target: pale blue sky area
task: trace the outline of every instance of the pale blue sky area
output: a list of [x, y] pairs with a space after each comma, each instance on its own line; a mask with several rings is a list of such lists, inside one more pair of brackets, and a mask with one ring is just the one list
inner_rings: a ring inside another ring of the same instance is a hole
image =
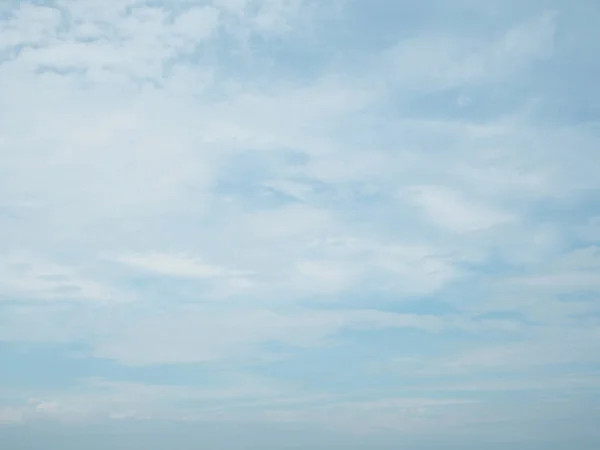
[[190, 449], [438, 449], [593, 450], [600, 446], [600, 83], [600, 5], [597, 1], [435, 0], [82, 0], [8, 1], [0, 5], [0, 448], [29, 450]]

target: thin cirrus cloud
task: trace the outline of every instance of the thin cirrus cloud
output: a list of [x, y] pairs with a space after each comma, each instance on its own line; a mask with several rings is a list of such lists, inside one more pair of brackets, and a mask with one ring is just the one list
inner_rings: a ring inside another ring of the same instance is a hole
[[131, 266], [147, 271], [175, 277], [194, 278], [209, 278], [222, 276], [228, 274], [223, 268], [206, 264], [196, 259], [191, 259], [184, 256], [179, 257], [167, 254], [155, 254], [144, 255], [133, 255], [121, 257], [118, 261]]
[[418, 449], [460, 448], [596, 448], [600, 438], [593, 419], [598, 413], [599, 270], [600, 164], [596, 78], [600, 68], [593, 53], [600, 13], [594, 2], [492, 2], [255, 0], [110, 0], [11, 1], [0, 5], [0, 273], [0, 444], [13, 448], [99, 448], [163, 447], [276, 448], [283, 446], [387, 448], [400, 442]]
[[483, 205], [466, 201], [458, 194], [450, 190], [433, 186], [413, 186], [408, 189], [413, 200], [434, 223], [453, 232], [471, 232], [492, 227], [513, 220], [509, 214]]

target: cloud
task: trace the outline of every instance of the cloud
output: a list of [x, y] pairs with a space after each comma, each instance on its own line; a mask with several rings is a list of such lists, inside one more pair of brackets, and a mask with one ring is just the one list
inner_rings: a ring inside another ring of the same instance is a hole
[[11, 17], [6, 24], [6, 28], [0, 41], [0, 49], [5, 50], [15, 46], [24, 45], [34, 45], [52, 38], [60, 23], [60, 12], [53, 8], [28, 4], [21, 4], [19, 9], [12, 13]]
[[[368, 446], [440, 433], [481, 446], [500, 439], [520, 444], [559, 421], [569, 430], [561, 437], [594, 436], [582, 414], [598, 408], [591, 380], [598, 362], [598, 155], [597, 93], [587, 75], [595, 72], [590, 42], [597, 42], [596, 12], [587, 4], [575, 9], [560, 0], [549, 11], [546, 4], [439, 2], [272, 0], [142, 1], [58, 0], [9, 2], [0, 7], [0, 235], [0, 355], [7, 369], [0, 372], [0, 422], [37, 427], [56, 420], [94, 427], [108, 420], [127, 428], [191, 422], [199, 426], [218, 422], [229, 437], [234, 425], [299, 427], [307, 437], [319, 432], [364, 434]], [[498, 399], [498, 392], [520, 394], [517, 399]]]
[[442, 187], [430, 186], [411, 186], [408, 191], [414, 202], [421, 207], [432, 222], [439, 226], [458, 233], [471, 232], [484, 229], [513, 220], [510, 214], [499, 211], [484, 205], [478, 205], [465, 200], [458, 194]]
[[94, 356], [116, 360], [124, 364], [143, 365], [207, 362], [233, 358], [259, 358], [263, 355], [269, 357], [268, 344], [282, 344], [284, 348], [317, 348], [327, 343], [330, 338], [345, 330], [373, 330], [398, 327], [414, 328], [435, 332], [444, 328], [444, 322], [434, 317], [396, 314], [370, 310], [326, 311], [294, 310], [283, 313], [268, 310], [242, 309], [215, 312], [210, 309], [190, 307], [161, 314], [147, 314], [122, 328], [120, 320], [113, 325], [106, 321], [98, 326], [105, 334], [108, 330], [109, 339], [94, 339]]
[[583, 247], [567, 252], [552, 260], [538, 266], [535, 271], [512, 277], [508, 277], [503, 281], [509, 288], [514, 290], [520, 288], [531, 295], [548, 294], [558, 296], [563, 295], [572, 296], [571, 307], [575, 306], [581, 301], [588, 302], [593, 301], [593, 297], [587, 299], [585, 295], [598, 293], [599, 284], [598, 269], [600, 261], [598, 248], [594, 246]]
[[155, 254], [125, 256], [118, 259], [118, 261], [128, 265], [148, 271], [177, 277], [190, 278], [211, 278], [228, 274], [223, 268], [206, 264], [196, 259], [186, 258], [184, 255], [179, 257], [167, 254], [153, 253]]
[[0, 410], [0, 424], [8, 424], [17, 423], [21, 422], [24, 418], [24, 412], [21, 408], [9, 407], [2, 407]]
[[467, 85], [500, 82], [539, 59], [548, 58], [551, 54], [556, 31], [557, 13], [546, 11], [539, 16], [514, 26], [500, 35], [488, 39], [449, 36], [433, 32], [402, 40], [388, 50], [385, 59], [393, 82], [408, 90], [414, 89], [419, 91], [451, 89]]
[[115, 300], [115, 294], [108, 288], [92, 280], [79, 276], [73, 269], [24, 255], [13, 255], [0, 259], [0, 290], [5, 298], [17, 297], [28, 300], [33, 299], [43, 300], [62, 299], [82, 301], [108, 301]]

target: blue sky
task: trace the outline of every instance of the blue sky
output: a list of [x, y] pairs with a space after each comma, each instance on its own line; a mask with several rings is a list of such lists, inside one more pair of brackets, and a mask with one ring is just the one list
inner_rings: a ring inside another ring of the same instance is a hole
[[595, 1], [351, 0], [92, 0], [8, 1], [0, 6], [0, 443], [7, 448], [87, 449], [176, 448], [266, 449], [289, 448], [422, 449], [460, 448], [595, 449], [600, 442], [600, 180], [599, 4]]

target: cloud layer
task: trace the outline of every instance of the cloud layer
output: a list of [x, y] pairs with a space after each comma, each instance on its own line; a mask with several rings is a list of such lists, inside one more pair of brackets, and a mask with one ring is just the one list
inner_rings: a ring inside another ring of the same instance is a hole
[[5, 1], [0, 8], [0, 296], [0, 395], [0, 440], [21, 445], [26, 434], [51, 432], [57, 449], [64, 429], [105, 430], [107, 436], [141, 436], [139, 427], [182, 431], [184, 448], [202, 440], [187, 424], [213, 429], [215, 446], [242, 448], [229, 438], [231, 430], [248, 430], [247, 448], [277, 447], [303, 429], [316, 437], [297, 441], [299, 446], [349, 446], [386, 448], [401, 439], [417, 448], [436, 448], [449, 440], [466, 448], [504, 443], [530, 450], [551, 442], [592, 449], [600, 440], [591, 418], [597, 414], [600, 361], [600, 140], [595, 77], [600, 67], [592, 56], [600, 12], [592, 1], [573, 8], [565, 2], [440, 2], [269, 0], [126, 0]]

